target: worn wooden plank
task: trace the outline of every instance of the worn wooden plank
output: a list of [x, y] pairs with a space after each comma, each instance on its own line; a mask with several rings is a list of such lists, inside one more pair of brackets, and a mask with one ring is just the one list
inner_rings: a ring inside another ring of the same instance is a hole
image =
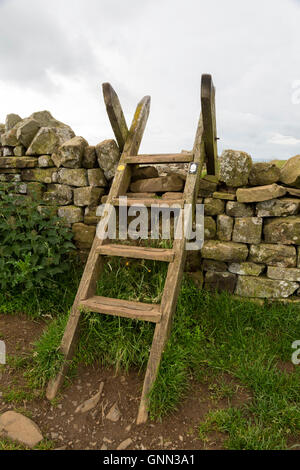
[[[100, 239], [96, 235], [87, 261], [65, 330], [60, 347], [60, 351], [64, 356], [64, 360], [61, 368], [57, 376], [49, 381], [46, 393], [47, 398], [51, 400], [55, 397], [64, 380], [68, 367], [68, 362], [72, 358], [77, 342], [79, 331], [79, 326], [80, 312], [79, 305], [80, 301], [93, 296], [96, 290], [96, 285], [102, 265], [102, 258], [95, 249], [105, 241]], [[112, 197], [115, 197], [126, 192], [130, 181], [131, 170], [126, 164], [122, 165], [122, 161], [128, 156], [137, 154], [142, 138], [147, 121], [150, 109], [150, 97], [146, 96], [138, 103], [131, 127], [121, 156], [119, 168], [113, 181], [107, 201], [107, 205], [111, 203]]]
[[125, 161], [129, 164], [142, 164], [151, 163], [155, 164], [174, 163], [188, 163], [193, 161], [193, 157], [192, 153], [182, 153], [178, 154], [142, 154], [135, 156], [127, 157]]
[[96, 251], [102, 255], [113, 256], [117, 256], [129, 258], [144, 259], [154, 260], [161, 261], [172, 262], [174, 258], [174, 251], [171, 249], [154, 248], [133, 246], [114, 244], [107, 244], [99, 247]]
[[122, 152], [128, 135], [128, 129], [122, 108], [118, 97], [115, 91], [112, 86], [108, 83], [103, 83], [102, 86], [104, 99], [108, 116], [114, 133], [119, 146], [121, 152]]
[[203, 74], [201, 82], [201, 101], [203, 121], [204, 131], [204, 139], [206, 156], [207, 174], [217, 175], [217, 161], [218, 157], [217, 152], [216, 119], [215, 106], [215, 89], [213, 84], [211, 75]]
[[[179, 207], [183, 207], [184, 202], [183, 199], [173, 199], [167, 200], [169, 199], [147, 198], [133, 198], [129, 197], [127, 201], [127, 205], [130, 206], [138, 206], [136, 207], [143, 205], [146, 207], [157, 206], [167, 207], [175, 205]], [[121, 204], [119, 198], [113, 198], [112, 200], [112, 204], [117, 206]]]
[[150, 304], [138, 302], [98, 296], [94, 296], [80, 302], [80, 307], [92, 312], [95, 312], [128, 318], [153, 322], [157, 323], [161, 320], [160, 306], [155, 304]]

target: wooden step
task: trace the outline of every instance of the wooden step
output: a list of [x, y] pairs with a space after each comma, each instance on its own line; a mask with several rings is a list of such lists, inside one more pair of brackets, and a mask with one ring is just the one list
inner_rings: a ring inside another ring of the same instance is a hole
[[150, 304], [132, 301], [123, 300], [99, 296], [94, 296], [80, 302], [79, 307], [92, 312], [96, 312], [106, 314], [140, 320], [148, 321], [156, 323], [159, 323], [161, 318], [160, 305], [156, 304]]
[[155, 164], [174, 163], [187, 163], [192, 162], [194, 157], [192, 153], [181, 153], [177, 154], [142, 154], [135, 156], [125, 157], [125, 163], [132, 164], [145, 164], [151, 163]]
[[136, 246], [132, 246], [116, 244], [109, 244], [105, 245], [101, 245], [100, 247], [96, 248], [96, 252], [102, 255], [114, 256], [121, 257], [153, 260], [171, 262], [174, 260], [175, 252], [171, 249], [165, 249], [146, 247]]
[[[174, 204], [178, 205], [181, 209], [184, 205], [184, 200], [182, 199], [169, 199], [147, 198], [128, 198], [127, 201], [127, 206], [138, 206], [143, 205], [147, 207], [149, 207], [152, 205], [165, 206], [173, 206]], [[113, 199], [112, 197], [112, 204], [116, 206], [120, 206], [120, 202], [118, 197], [114, 197]]]

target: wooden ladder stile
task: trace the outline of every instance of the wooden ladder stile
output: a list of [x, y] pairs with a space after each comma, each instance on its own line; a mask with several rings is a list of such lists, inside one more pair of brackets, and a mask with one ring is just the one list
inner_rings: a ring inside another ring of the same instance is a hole
[[[98, 237], [96, 233], [60, 346], [60, 351], [63, 355], [63, 363], [57, 376], [49, 381], [46, 394], [47, 398], [51, 400], [55, 397], [66, 376], [68, 367], [78, 340], [80, 314], [82, 309], [100, 313], [153, 322], [156, 325], [146, 371], [137, 419], [138, 424], [146, 422], [148, 415], [149, 393], [156, 379], [165, 345], [169, 337], [181, 284], [187, 252], [185, 234], [173, 240], [173, 248], [163, 249], [111, 243]], [[130, 183], [132, 170], [137, 164], [182, 163], [190, 163], [182, 199], [160, 200], [153, 198], [128, 198], [127, 204], [137, 206], [142, 204], [148, 207], [152, 204], [176, 204], [179, 209], [179, 217], [183, 218], [185, 204], [192, 205], [194, 214], [194, 207], [197, 202], [198, 186], [205, 158], [210, 171], [216, 171], [215, 138], [215, 130], [214, 105], [214, 93], [214, 89], [210, 75], [204, 77], [201, 84], [201, 94], [202, 112], [199, 119], [195, 140], [192, 152], [184, 152], [180, 154], [138, 155], [138, 152], [150, 110], [150, 96], [144, 97], [137, 106], [131, 126], [128, 130], [122, 109], [116, 93], [108, 83], [103, 84], [103, 93], [108, 115], [119, 146], [122, 152], [117, 170], [106, 201], [107, 208], [119, 205], [119, 196], [126, 195]], [[165, 261], [169, 263], [160, 305], [114, 299], [95, 295], [97, 284], [103, 264], [104, 256], [111, 256]], [[106, 225], [110, 222], [106, 219]]]

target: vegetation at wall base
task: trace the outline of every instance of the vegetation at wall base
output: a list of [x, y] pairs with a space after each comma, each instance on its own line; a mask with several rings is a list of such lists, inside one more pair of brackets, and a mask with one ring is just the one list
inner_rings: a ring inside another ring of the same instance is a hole
[[76, 259], [75, 248], [71, 240], [73, 235], [71, 229], [63, 221], [52, 213], [50, 209], [44, 206], [41, 211], [40, 201], [34, 196], [25, 198], [10, 191], [10, 187], [1, 185], [0, 190], [0, 305], [2, 313], [24, 312], [36, 316], [53, 310], [54, 304], [68, 306], [74, 290], [77, 276], [73, 268], [73, 280], [69, 274]]

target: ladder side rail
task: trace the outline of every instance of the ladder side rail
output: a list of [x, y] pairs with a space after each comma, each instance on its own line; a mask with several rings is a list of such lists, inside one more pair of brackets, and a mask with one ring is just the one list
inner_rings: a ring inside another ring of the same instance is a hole
[[217, 139], [216, 123], [215, 100], [215, 87], [214, 87], [211, 75], [207, 74], [203, 74], [201, 80], [201, 102], [203, 119], [204, 131], [204, 139], [206, 155], [207, 174], [212, 175], [217, 175], [218, 169]]

